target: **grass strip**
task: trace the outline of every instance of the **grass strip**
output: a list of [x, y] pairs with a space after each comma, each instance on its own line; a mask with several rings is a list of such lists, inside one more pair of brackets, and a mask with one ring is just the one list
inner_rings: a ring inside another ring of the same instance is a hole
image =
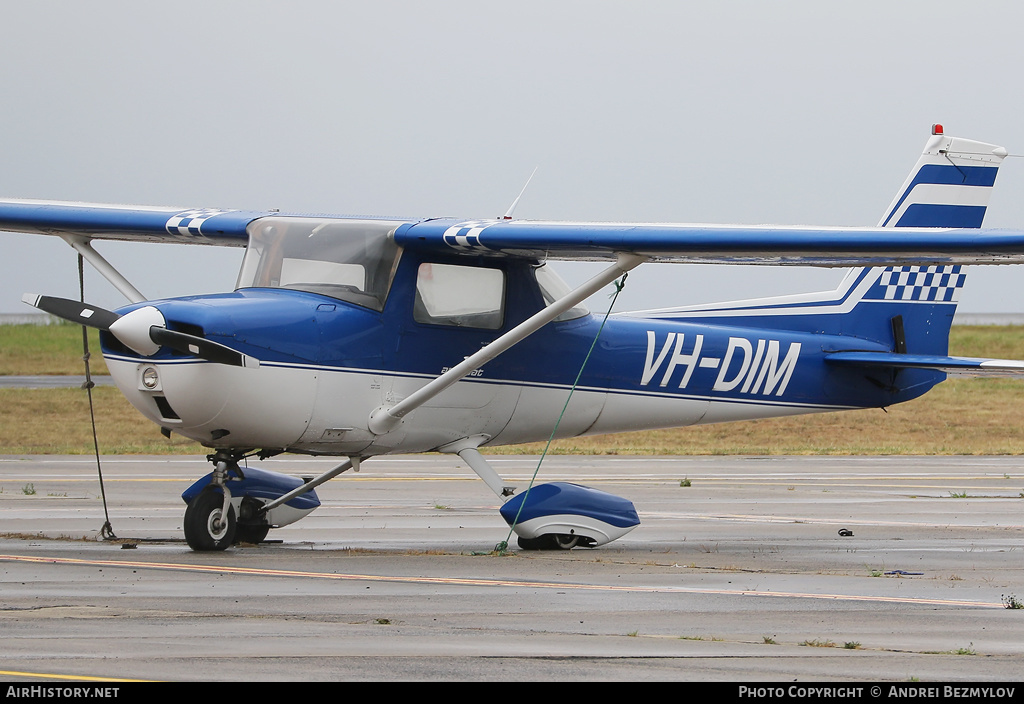
[[[1024, 392], [1024, 380], [951, 377], [922, 398], [884, 410], [873, 409], [558, 440], [549, 451], [557, 454], [688, 455], [1009, 455], [1024, 454], [1024, 415], [1019, 412]], [[92, 452], [86, 392], [78, 389], [0, 389], [0, 454], [88, 454]], [[0, 326], [0, 374], [82, 374], [80, 327], [62, 324], [47, 326]], [[203, 446], [175, 435], [169, 440], [160, 435], [159, 428], [136, 412], [116, 389], [101, 386], [94, 390], [101, 452], [105, 454], [206, 454]], [[951, 333], [951, 355], [1024, 359], [1024, 326], [956, 326]], [[486, 450], [494, 454], [539, 454], [543, 442]], [[94, 374], [106, 373], [98, 353], [93, 358]]]

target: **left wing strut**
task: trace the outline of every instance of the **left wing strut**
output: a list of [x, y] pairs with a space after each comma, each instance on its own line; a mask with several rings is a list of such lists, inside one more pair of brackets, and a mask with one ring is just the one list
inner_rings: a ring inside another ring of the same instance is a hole
[[380, 407], [369, 416], [368, 429], [376, 435], [382, 435], [396, 428], [404, 416], [425, 403], [485, 363], [496, 357], [605, 286], [645, 261], [645, 257], [632, 254], [619, 254], [615, 264], [540, 311], [481, 349], [390, 408]]
[[85, 259], [124, 296], [132, 303], [140, 303], [147, 300], [143, 294], [137, 289], [101, 255], [93, 248], [88, 239], [65, 234], [60, 237], [79, 253]]

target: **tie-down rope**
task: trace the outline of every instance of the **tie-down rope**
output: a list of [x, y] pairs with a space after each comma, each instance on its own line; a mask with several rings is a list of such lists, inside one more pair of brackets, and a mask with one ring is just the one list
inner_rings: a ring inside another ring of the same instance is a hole
[[[93, 400], [92, 390], [95, 385], [92, 380], [89, 361], [90, 355], [88, 336], [88, 328], [82, 325], [83, 345], [83, 358], [85, 369], [85, 381], [81, 387], [87, 390], [95, 455], [100, 488], [104, 512], [105, 521], [99, 532], [104, 540], [117, 539], [113, 532], [109, 517], [102, 474]], [[84, 306], [85, 301], [84, 288], [84, 275], [83, 256], [78, 254], [78, 268], [80, 288], [80, 299]]]
[[512, 523], [506, 539], [495, 546], [494, 552], [503, 553], [507, 550], [509, 541], [533, 486], [563, 418], [573, 395], [582, 377], [583, 373], [614, 306], [619, 294], [624, 287], [628, 271], [618, 281], [614, 281], [615, 290], [611, 297], [611, 301], [592, 343], [582, 363], [576, 378], [571, 387], [564, 405], [540, 457], [535, 470]]

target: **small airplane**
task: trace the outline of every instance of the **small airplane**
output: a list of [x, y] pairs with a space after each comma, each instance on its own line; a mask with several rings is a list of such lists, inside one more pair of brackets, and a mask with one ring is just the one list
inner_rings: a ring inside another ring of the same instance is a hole
[[[315, 487], [377, 455], [434, 451], [459, 455], [504, 502], [501, 511], [525, 550], [601, 545], [619, 538], [640, 523], [630, 501], [591, 488], [560, 482], [537, 485], [515, 497], [478, 448], [584, 435], [886, 406], [919, 397], [951, 374], [1024, 375], [1023, 361], [950, 357], [947, 338], [968, 263], [1024, 263], [1024, 230], [980, 230], [997, 172], [1008, 152], [999, 146], [948, 136], [935, 125], [922, 156], [875, 228], [539, 222], [506, 217], [485, 220], [328, 217], [231, 210], [164, 208], [14, 200], [0, 201], [0, 230], [60, 236], [131, 302], [115, 311], [46, 295], [25, 294], [25, 302], [63, 319], [100, 329], [104, 358], [120, 392], [167, 436], [174, 432], [209, 446], [213, 470], [185, 492], [184, 536], [194, 550], [222, 550], [237, 542], [261, 542], [272, 528], [296, 522], [318, 506]], [[591, 314], [582, 302], [646, 261], [854, 267], [834, 291], [602, 316]], [[91, 246], [96, 239], [190, 243], [246, 247], [235, 292], [149, 301]], [[249, 456], [266, 458], [283, 452], [344, 457], [340, 464], [311, 481], [240, 465]], [[560, 259], [606, 261], [608, 268], [573, 290], [546, 263]]]

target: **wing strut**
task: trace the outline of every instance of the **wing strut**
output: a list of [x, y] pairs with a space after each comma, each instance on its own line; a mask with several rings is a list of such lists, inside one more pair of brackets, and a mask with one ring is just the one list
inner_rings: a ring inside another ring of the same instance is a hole
[[504, 352], [568, 310], [613, 281], [648, 259], [644, 256], [619, 252], [615, 264], [540, 311], [463, 361], [390, 408], [380, 407], [369, 416], [368, 429], [376, 435], [382, 435], [396, 428], [403, 417], [455, 383], [472, 371]]
[[88, 239], [65, 234], [60, 234], [61, 238], [79, 253], [85, 259], [124, 296], [132, 303], [139, 303], [148, 300], [142, 294], [101, 255], [92, 248]]
[[357, 472], [360, 461], [360, 457], [350, 457], [342, 463], [313, 479], [279, 497], [273, 500], [268, 502], [259, 508], [258, 513], [263, 514], [280, 505], [285, 503], [295, 497], [306, 493], [318, 486], [346, 471], [354, 468]]

